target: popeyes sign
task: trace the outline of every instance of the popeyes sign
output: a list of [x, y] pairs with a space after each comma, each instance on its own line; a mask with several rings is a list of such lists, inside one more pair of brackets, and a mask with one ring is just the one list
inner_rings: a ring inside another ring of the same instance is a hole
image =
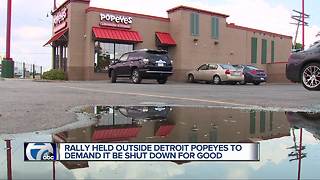
[[133, 22], [133, 18], [128, 16], [115, 15], [111, 14], [105, 14], [101, 13], [100, 16], [100, 26], [105, 26], [121, 28], [125, 28], [130, 29]]
[[54, 32], [57, 32], [66, 27], [67, 27], [67, 23], [66, 21], [68, 14], [68, 9], [65, 7], [62, 8], [62, 9], [55, 13], [54, 17], [53, 15]]

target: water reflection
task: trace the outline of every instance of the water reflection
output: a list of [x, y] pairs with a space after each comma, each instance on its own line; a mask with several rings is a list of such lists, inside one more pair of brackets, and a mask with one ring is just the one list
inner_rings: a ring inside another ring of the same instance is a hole
[[197, 108], [187, 107], [100, 107], [89, 107], [83, 110], [87, 113], [95, 113], [98, 119], [97, 123], [89, 127], [80, 128], [60, 133], [54, 135], [55, 142], [255, 142], [268, 139], [277, 138], [285, 136], [290, 136], [289, 127], [289, 123], [286, 121], [283, 113], [261, 112], [252, 111], [248, 112], [226, 109]]
[[[314, 169], [319, 166], [320, 158], [318, 154], [320, 149], [319, 142], [320, 118], [319, 114], [282, 112], [250, 111], [243, 111], [232, 109], [199, 108], [187, 107], [148, 107], [98, 106], [83, 108], [82, 113], [89, 118], [94, 117], [94, 124], [84, 127], [76, 127], [70, 130], [56, 133], [52, 135], [41, 133], [37, 134], [33, 133], [13, 135], [13, 154], [13, 179], [27, 178], [52, 179], [53, 175], [58, 179], [77, 179], [134, 178], [242, 178], [254, 179], [261, 178], [276, 179], [283, 178], [297, 179], [297, 170], [301, 170], [301, 178], [320, 178], [320, 173]], [[218, 163], [180, 162], [144, 162], [140, 163], [118, 162], [68, 162], [68, 161], [52, 163], [23, 163], [23, 149], [21, 145], [26, 141], [59, 142], [261, 142], [261, 162], [234, 162]], [[1, 148], [0, 152], [0, 179], [6, 178], [6, 152]], [[44, 170], [40, 173], [36, 170], [42, 166]], [[221, 173], [211, 173], [213, 169]], [[300, 135], [299, 127], [304, 129]], [[303, 142], [299, 139], [303, 133]], [[0, 143], [1, 147], [5, 147], [3, 143]]]

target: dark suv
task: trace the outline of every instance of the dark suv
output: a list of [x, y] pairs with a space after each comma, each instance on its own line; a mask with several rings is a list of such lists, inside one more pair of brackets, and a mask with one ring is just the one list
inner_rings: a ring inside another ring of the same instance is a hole
[[320, 45], [319, 41], [312, 46], [308, 49], [307, 50], [294, 53], [289, 57], [288, 64], [286, 70], [286, 75], [288, 79], [294, 82], [302, 82], [302, 83], [306, 89], [311, 90], [320, 90]]
[[123, 54], [120, 58], [116, 60], [109, 66], [108, 73], [112, 83], [116, 83], [118, 77], [127, 77], [131, 79], [133, 83], [137, 84], [141, 83], [142, 79], [156, 79], [159, 84], [166, 84], [168, 77], [172, 75], [172, 69], [173, 71], [172, 62], [168, 55], [168, 51], [158, 50], [135, 50], [137, 51], [130, 52]]

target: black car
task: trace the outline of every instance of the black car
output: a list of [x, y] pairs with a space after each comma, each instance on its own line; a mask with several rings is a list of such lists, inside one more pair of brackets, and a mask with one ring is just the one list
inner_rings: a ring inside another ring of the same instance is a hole
[[159, 84], [166, 84], [168, 77], [172, 75], [172, 69], [173, 71], [172, 62], [168, 55], [168, 51], [158, 50], [148, 50], [138, 50], [131, 52], [126, 53], [121, 56], [120, 59], [115, 60], [109, 67], [108, 74], [111, 79], [111, 83], [116, 83], [118, 77], [126, 77], [131, 79], [133, 83], [137, 84], [141, 83], [142, 79], [156, 79]]
[[256, 67], [252, 65], [233, 65], [235, 68], [240, 69], [242, 70], [245, 78], [243, 82], [240, 82], [240, 84], [244, 85], [248, 83], [252, 83], [256, 85], [259, 85], [264, 82], [267, 82], [267, 75], [265, 71]]
[[288, 63], [288, 64], [286, 68], [286, 74], [287, 78], [293, 82], [302, 82], [303, 85], [306, 89], [311, 90], [320, 90], [320, 43], [316, 43], [308, 49], [307, 50], [294, 53], [293, 52], [289, 58]]

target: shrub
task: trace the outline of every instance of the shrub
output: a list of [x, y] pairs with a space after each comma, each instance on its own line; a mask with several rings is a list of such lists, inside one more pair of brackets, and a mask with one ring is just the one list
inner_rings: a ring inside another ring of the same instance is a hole
[[43, 74], [42, 78], [48, 80], [63, 80], [65, 79], [65, 75], [64, 71], [55, 69], [53, 69], [51, 70], [43, 73]]

